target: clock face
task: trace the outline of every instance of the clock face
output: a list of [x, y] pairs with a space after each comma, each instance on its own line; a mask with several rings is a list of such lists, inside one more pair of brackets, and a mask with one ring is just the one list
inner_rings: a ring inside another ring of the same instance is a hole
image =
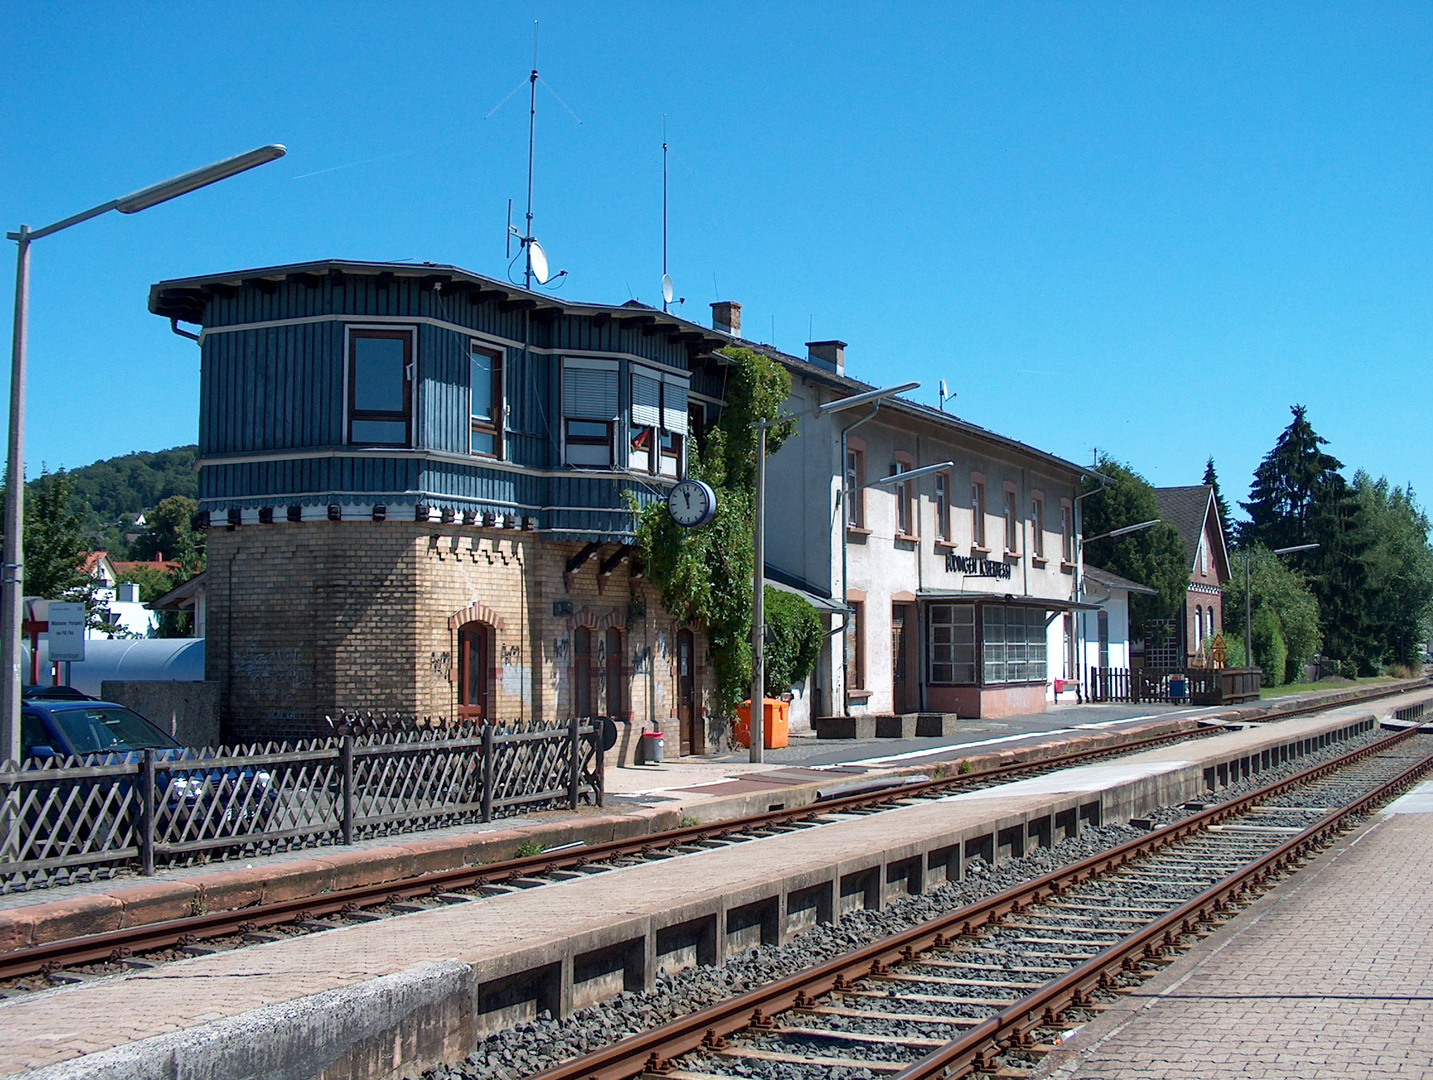
[[716, 508], [716, 497], [711, 487], [703, 482], [689, 479], [680, 482], [671, 488], [667, 497], [667, 509], [673, 521], [684, 528], [695, 528], [709, 523], [714, 516]]

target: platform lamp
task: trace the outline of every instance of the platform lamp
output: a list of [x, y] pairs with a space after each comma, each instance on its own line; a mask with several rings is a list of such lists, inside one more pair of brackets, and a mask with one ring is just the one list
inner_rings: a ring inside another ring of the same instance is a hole
[[[764, 759], [764, 557], [765, 469], [767, 430], [770, 425], [810, 416], [823, 416], [868, 404], [872, 406], [872, 416], [883, 400], [919, 388], [920, 382], [911, 382], [843, 397], [799, 413], [778, 416], [771, 420], [763, 418], [756, 421], [757, 435], [754, 523], [753, 613], [752, 634], [753, 669], [749, 730], [750, 762], [761, 763]], [[839, 467], [844, 478], [845, 464], [844, 455]]]
[[[1245, 667], [1253, 667], [1252, 638], [1250, 568], [1251, 553], [1247, 548], [1244, 552], [1246, 605], [1245, 632]], [[1274, 556], [1314, 550], [1321, 546], [1317, 543], [1284, 547], [1269, 551]]]
[[23, 595], [23, 517], [24, 439], [29, 267], [29, 245], [34, 241], [113, 210], [130, 215], [283, 157], [287, 148], [274, 143], [200, 168], [100, 205], [34, 231], [22, 224], [18, 231], [5, 234], [18, 245], [12, 356], [9, 435], [4, 514], [3, 570], [0, 574], [0, 652], [4, 652], [0, 677], [0, 760], [20, 760], [21, 752], [20, 714], [22, 701], [21, 646]]

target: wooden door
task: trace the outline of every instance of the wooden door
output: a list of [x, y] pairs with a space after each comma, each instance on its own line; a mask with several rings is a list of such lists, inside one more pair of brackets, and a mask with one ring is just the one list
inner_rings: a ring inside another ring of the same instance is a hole
[[573, 715], [584, 719], [593, 716], [592, 669], [592, 637], [590, 629], [582, 626], [574, 631], [573, 640], [574, 674]]
[[909, 687], [907, 676], [909, 655], [908, 649], [910, 613], [910, 604], [897, 604], [892, 607], [891, 635], [892, 651], [892, 671], [893, 713], [900, 714], [911, 711], [908, 691]]
[[627, 719], [628, 714], [628, 690], [623, 661], [623, 651], [622, 632], [615, 628], [609, 628], [605, 634], [605, 664], [607, 699], [607, 714], [615, 720]]
[[459, 717], [483, 722], [491, 719], [489, 708], [489, 691], [492, 672], [492, 628], [483, 623], [468, 623], [459, 629]]
[[684, 628], [677, 633], [677, 711], [679, 722], [680, 754], [685, 755], [690, 754], [695, 740], [695, 726], [697, 719], [695, 695], [695, 645], [693, 632]]

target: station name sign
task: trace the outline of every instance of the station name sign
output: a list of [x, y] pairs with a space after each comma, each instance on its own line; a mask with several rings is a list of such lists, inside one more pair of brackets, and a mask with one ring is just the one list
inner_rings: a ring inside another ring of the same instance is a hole
[[1003, 560], [993, 560], [949, 553], [946, 556], [946, 572], [959, 573], [969, 576], [1002, 580], [1010, 580], [1012, 576], [1012, 566]]

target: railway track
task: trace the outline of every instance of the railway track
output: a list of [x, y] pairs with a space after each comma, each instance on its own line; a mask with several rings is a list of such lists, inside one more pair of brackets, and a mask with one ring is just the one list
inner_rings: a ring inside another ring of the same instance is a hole
[[[495, 863], [454, 869], [308, 897], [136, 926], [101, 934], [67, 939], [0, 954], [0, 997], [31, 992], [59, 983], [80, 981], [184, 958], [431, 908], [438, 905], [469, 902], [512, 889], [538, 887], [545, 883], [720, 844], [738, 843], [783, 831], [813, 827], [854, 814], [867, 814], [1119, 757], [1144, 750], [1216, 734], [1223, 728], [1213, 726], [1195, 731], [1149, 736], [1114, 747], [1074, 752], [1043, 759], [959, 773], [959, 757], [932, 764], [936, 777], [723, 822], [702, 824], [597, 845], [552, 850]], [[1330, 708], [1322, 703], [1273, 710], [1259, 718], [1262, 723]], [[1370, 692], [1351, 704], [1407, 692], [1407, 686]]]
[[1372, 808], [1400, 793], [1433, 767], [1433, 738], [1408, 729], [968, 907], [535, 1075], [532, 1080], [623, 1080], [641, 1074], [684, 1080], [821, 1080], [853, 1070], [905, 1080], [950, 1080], [976, 1071], [1015, 1078], [1031, 1070], [1064, 1029], [1083, 1023], [1289, 872]]

